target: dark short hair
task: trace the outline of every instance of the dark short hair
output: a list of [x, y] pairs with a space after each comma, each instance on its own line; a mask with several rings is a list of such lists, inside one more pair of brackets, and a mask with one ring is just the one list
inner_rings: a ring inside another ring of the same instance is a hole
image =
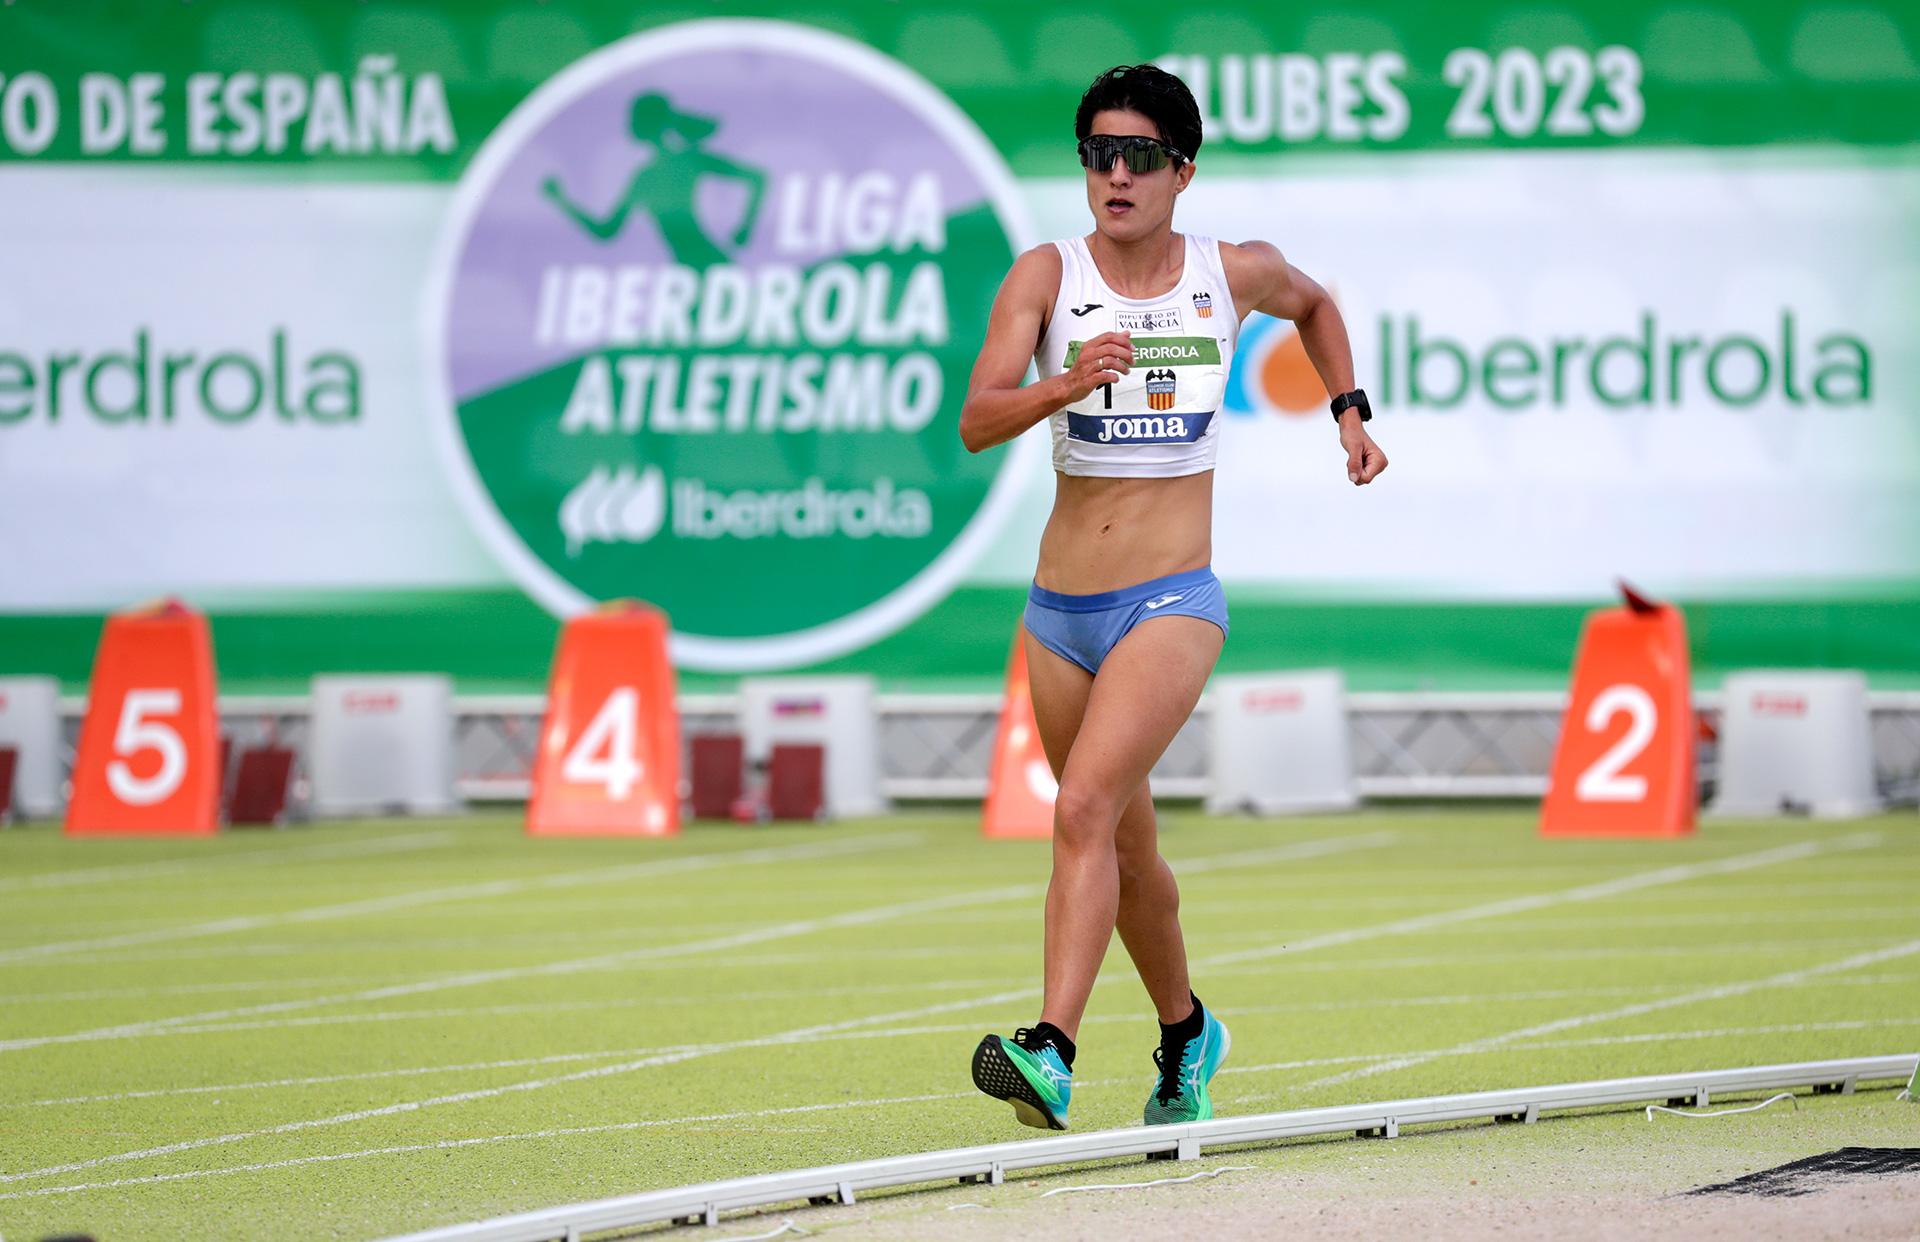
[[1102, 110], [1136, 111], [1150, 119], [1159, 131], [1160, 139], [1191, 161], [1202, 144], [1203, 130], [1199, 109], [1190, 90], [1181, 79], [1156, 65], [1148, 64], [1115, 66], [1096, 77], [1080, 101], [1075, 120], [1076, 140], [1088, 138], [1094, 116]]

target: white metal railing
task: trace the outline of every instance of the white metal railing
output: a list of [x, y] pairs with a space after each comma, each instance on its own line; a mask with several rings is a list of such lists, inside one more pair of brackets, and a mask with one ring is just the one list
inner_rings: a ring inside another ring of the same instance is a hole
[[1702, 1106], [1724, 1095], [1806, 1087], [1849, 1094], [1865, 1082], [1904, 1081], [1915, 1072], [1916, 1055], [1899, 1055], [1669, 1074], [1408, 1099], [1214, 1119], [1202, 1122], [1109, 1130], [899, 1156], [732, 1179], [597, 1200], [412, 1233], [387, 1242], [575, 1242], [585, 1234], [662, 1222], [718, 1224], [721, 1212], [790, 1203], [849, 1203], [866, 1190], [950, 1181], [1000, 1184], [1008, 1171], [1056, 1167], [1127, 1156], [1197, 1158], [1209, 1147], [1237, 1146], [1300, 1136], [1346, 1133], [1394, 1138], [1408, 1125], [1490, 1118], [1532, 1124], [1548, 1111], [1636, 1105], [1649, 1101]]
[[[1532, 798], [1542, 795], [1565, 700], [1561, 692], [1354, 692], [1346, 697], [1357, 792], [1371, 798]], [[888, 798], [973, 800], [983, 797], [1001, 696], [993, 694], [879, 694], [882, 791]], [[459, 794], [474, 801], [525, 799], [529, 790], [531, 762], [545, 700], [543, 694], [456, 696], [454, 703]], [[1920, 692], [1879, 692], [1869, 694], [1877, 772], [1883, 791], [1911, 798], [1920, 788]], [[218, 704], [226, 730], [242, 746], [270, 738], [303, 752], [310, 708], [308, 696], [221, 696]], [[1207, 705], [1204, 700], [1154, 770], [1154, 790], [1169, 798], [1201, 798], [1208, 790]], [[686, 694], [679, 699], [684, 733], [736, 729], [740, 698], [731, 694]], [[85, 699], [70, 696], [61, 700], [70, 751]], [[1695, 708], [1709, 725], [1718, 720], [1719, 694], [1695, 694]], [[1712, 782], [1715, 745], [1702, 741], [1701, 776]]]

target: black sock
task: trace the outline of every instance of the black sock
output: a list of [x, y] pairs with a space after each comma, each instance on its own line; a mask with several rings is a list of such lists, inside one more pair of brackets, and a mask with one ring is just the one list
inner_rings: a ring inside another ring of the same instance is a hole
[[1033, 1028], [1033, 1040], [1037, 1043], [1052, 1043], [1061, 1056], [1062, 1061], [1068, 1070], [1072, 1069], [1076, 1053], [1075, 1042], [1053, 1024], [1042, 1021]]
[[1204, 1018], [1204, 1010], [1196, 995], [1190, 992], [1193, 1008], [1189, 1016], [1178, 1023], [1171, 1024], [1161, 1023], [1163, 1039], [1189, 1040], [1200, 1035], [1203, 1028]]

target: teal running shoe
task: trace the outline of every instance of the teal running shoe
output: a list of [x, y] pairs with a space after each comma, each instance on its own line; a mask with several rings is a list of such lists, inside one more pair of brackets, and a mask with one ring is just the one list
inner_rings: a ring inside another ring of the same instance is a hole
[[1144, 1120], [1146, 1125], [1167, 1124], [1205, 1120], [1213, 1116], [1208, 1084], [1227, 1056], [1231, 1043], [1228, 1028], [1203, 1006], [1201, 1033], [1189, 1040], [1165, 1035], [1152, 1056], [1159, 1071], [1159, 1081], [1145, 1103]]
[[1020, 1028], [1011, 1041], [999, 1035], [986, 1035], [977, 1047], [972, 1064], [973, 1083], [986, 1095], [1010, 1103], [1019, 1122], [1035, 1128], [1066, 1130], [1071, 1091], [1071, 1072], [1055, 1046], [1029, 1028]]

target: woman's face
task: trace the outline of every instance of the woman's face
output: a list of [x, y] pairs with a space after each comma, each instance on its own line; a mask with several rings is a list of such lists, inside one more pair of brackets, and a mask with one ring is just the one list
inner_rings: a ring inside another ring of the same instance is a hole
[[[1108, 170], [1085, 169], [1088, 200], [1098, 231], [1116, 242], [1134, 242], [1170, 229], [1175, 196], [1185, 188], [1193, 176], [1193, 164], [1187, 160], [1145, 173], [1130, 173], [1123, 158], [1116, 158]], [[1162, 140], [1152, 120], [1134, 111], [1104, 110], [1093, 115], [1090, 135], [1141, 136]]]

